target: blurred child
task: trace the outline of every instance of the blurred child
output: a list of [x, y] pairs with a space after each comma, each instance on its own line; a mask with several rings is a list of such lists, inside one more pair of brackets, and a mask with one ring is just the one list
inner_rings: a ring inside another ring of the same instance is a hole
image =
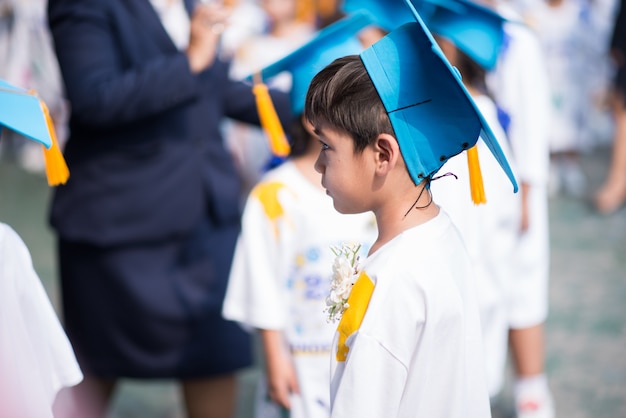
[[309, 43], [261, 72], [265, 79], [287, 71], [293, 76], [292, 111], [296, 118], [290, 128], [291, 154], [286, 162], [265, 174], [249, 195], [243, 214], [242, 229], [235, 252], [223, 313], [226, 318], [240, 322], [245, 328], [258, 330], [263, 349], [266, 381], [259, 384], [254, 415], [259, 418], [280, 417], [281, 409], [290, 411], [291, 418], [327, 418], [330, 414], [329, 385], [329, 358], [334, 327], [328, 323], [323, 312], [331, 275], [332, 248], [346, 242], [359, 243], [363, 256], [375, 238], [375, 223], [373, 214], [342, 215], [333, 208], [332, 201], [321, 186], [321, 175], [314, 170], [314, 163], [320, 148], [319, 142], [311, 127], [301, 118], [306, 90], [314, 72], [338, 56], [361, 51], [360, 44], [353, 35], [368, 21], [357, 18], [336, 22], [323, 30]]
[[[414, 9], [410, 8], [418, 22], [411, 22], [393, 31], [357, 56], [338, 59], [315, 76], [307, 94], [305, 117], [313, 124], [323, 146], [315, 165], [336, 209], [343, 213], [359, 213], [371, 210], [377, 217], [378, 237], [362, 265], [356, 265], [357, 273], [347, 268], [336, 281], [353, 283], [347, 301], [339, 300], [336, 307], [341, 316], [333, 344], [331, 375], [331, 417], [486, 417], [490, 415], [479, 319], [474, 293], [471, 263], [459, 234], [447, 214], [433, 202], [428, 186], [439, 169], [449, 159], [475, 144], [481, 134], [515, 186], [513, 175], [496, 141], [455, 72], [449, 65]], [[350, 262], [351, 258], [340, 254], [335, 263]]]
[[[27, 247], [17, 233], [8, 224], [0, 223], [0, 371], [0, 416], [5, 417], [38, 418], [52, 418], [54, 405], [61, 388], [77, 385], [82, 379], [82, 374], [77, 362], [72, 348], [41, 282], [33, 267], [31, 257]], [[57, 411], [64, 410], [66, 399], [56, 402]]]
[[[295, 50], [311, 38], [316, 33], [315, 18], [315, 9], [311, 6], [311, 2], [304, 0], [263, 0], [259, 2], [266, 21], [266, 28], [262, 34], [251, 37], [240, 45], [233, 58], [231, 73], [234, 78], [241, 78], [270, 64]], [[244, 191], [246, 195], [267, 169], [272, 157], [271, 152], [260, 128], [236, 122], [228, 124], [228, 133], [226, 137], [228, 145], [243, 179], [244, 185]], [[291, 77], [287, 72], [271, 80], [270, 87], [284, 91], [289, 91], [292, 83]]]
[[[54, 404], [57, 412], [65, 411], [67, 399], [57, 399], [62, 388], [77, 385], [83, 377], [73, 350], [33, 265], [30, 253], [20, 236], [8, 225], [0, 222], [0, 417], [38, 418], [52, 418]], [[39, 98], [0, 79], [0, 129], [6, 127], [39, 144], [33, 144], [42, 155], [41, 144], [49, 149], [53, 146], [53, 125], [48, 124]], [[48, 165], [49, 170], [55, 167]]]
[[536, 34], [522, 22], [518, 14], [498, 0], [488, 0], [492, 7], [509, 20], [504, 24], [505, 42], [495, 68], [487, 74], [487, 82], [497, 104], [508, 116], [507, 133], [516, 163], [521, 193], [521, 214], [519, 224], [519, 233], [515, 247], [515, 256], [511, 261], [515, 273], [508, 283], [507, 312], [509, 327], [509, 340], [515, 374], [514, 389], [515, 404], [517, 416], [526, 418], [554, 417], [554, 405], [545, 373], [544, 356], [544, 326], [548, 313], [549, 250], [548, 204], [549, 150], [548, 136], [551, 122], [551, 107], [548, 75], [542, 50]]
[[[447, 161], [439, 171], [455, 173], [459, 181], [443, 180], [431, 184], [432, 193], [439, 204], [449, 215], [460, 231], [472, 260], [476, 275], [477, 296], [484, 342], [488, 389], [490, 396], [494, 396], [501, 390], [507, 356], [508, 325], [506, 311], [506, 287], [513, 273], [510, 261], [514, 256], [514, 245], [517, 239], [520, 207], [519, 195], [513, 193], [506, 179], [500, 175], [500, 166], [483, 140], [479, 139], [476, 146], [486, 201], [472, 204], [470, 184], [470, 173], [466, 162], [467, 150], [462, 153], [465, 158], [454, 158]], [[449, 62], [461, 73], [463, 82], [478, 108], [491, 128], [509, 162], [512, 156], [508, 140], [500, 124], [496, 107], [489, 94], [486, 84], [486, 72], [495, 66], [503, 40], [503, 18], [489, 9], [461, 0], [451, 0], [444, 2], [433, 3], [434, 10], [427, 20], [427, 25], [432, 32]], [[455, 5], [462, 6], [461, 12], [456, 12]]]

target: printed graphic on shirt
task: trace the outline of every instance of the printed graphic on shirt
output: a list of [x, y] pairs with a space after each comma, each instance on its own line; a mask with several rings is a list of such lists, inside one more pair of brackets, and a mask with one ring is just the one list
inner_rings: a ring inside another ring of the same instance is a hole
[[294, 255], [292, 268], [286, 284], [292, 299], [289, 310], [292, 323], [292, 327], [289, 331], [289, 339], [293, 355], [321, 355], [325, 353], [330, 354], [332, 346], [332, 337], [335, 327], [323, 320], [323, 312], [326, 297], [330, 283], [330, 271], [327, 267], [329, 262], [328, 257], [322, 256], [322, 251], [330, 251], [326, 248], [322, 249], [313, 242]]

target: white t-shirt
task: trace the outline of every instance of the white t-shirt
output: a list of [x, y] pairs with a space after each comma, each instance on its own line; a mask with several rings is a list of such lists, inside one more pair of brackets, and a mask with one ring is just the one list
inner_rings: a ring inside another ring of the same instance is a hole
[[[442, 209], [439, 215], [428, 222], [403, 232], [366, 259], [363, 264], [362, 274], [353, 288], [348, 308], [344, 313], [335, 336], [331, 368], [331, 401], [333, 418], [371, 417], [439, 417], [490, 417], [490, 407], [486, 384], [481, 332], [474, 291], [472, 267], [459, 233]], [[346, 337], [345, 346], [341, 345], [342, 335]], [[347, 347], [347, 354], [344, 361], [342, 355]]]
[[41, 283], [33, 267], [29, 251], [17, 233], [8, 225], [0, 223], [0, 416], [5, 417], [36, 418], [52, 417], [52, 406], [57, 393], [61, 388], [76, 385], [82, 380], [82, 374], [78, 365], [72, 348]]
[[[289, 161], [267, 174], [252, 191], [247, 201], [243, 216], [242, 232], [238, 240], [223, 309], [224, 317], [240, 322], [247, 329], [255, 328], [283, 331], [294, 361], [302, 394], [292, 400], [291, 418], [329, 417], [329, 362], [334, 326], [326, 321], [325, 299], [328, 295], [334, 257], [331, 247], [346, 242], [361, 243], [364, 255], [376, 236], [376, 228], [373, 214], [343, 215], [334, 210], [332, 199], [303, 176], [293, 163]], [[257, 405], [257, 416], [268, 417], [268, 406], [259, 401]]]

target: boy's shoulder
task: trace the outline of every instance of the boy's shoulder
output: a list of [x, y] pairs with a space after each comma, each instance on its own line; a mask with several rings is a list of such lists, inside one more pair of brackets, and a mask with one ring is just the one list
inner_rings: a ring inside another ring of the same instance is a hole
[[374, 285], [377, 303], [388, 315], [401, 317], [405, 312], [413, 312], [414, 317], [419, 317], [429, 311], [428, 315], [432, 320], [441, 314], [449, 318], [463, 316], [463, 301], [473, 299], [471, 291], [474, 279], [471, 261], [460, 235], [443, 210], [439, 216], [432, 221], [406, 231], [365, 261], [363, 269]]
[[463, 247], [462, 239], [447, 213], [442, 208], [437, 215], [423, 224], [407, 229], [387, 243], [371, 256], [371, 260], [384, 259], [385, 261], [379, 264], [390, 264], [396, 266], [407, 266], [414, 269], [417, 262], [426, 262], [433, 261]]

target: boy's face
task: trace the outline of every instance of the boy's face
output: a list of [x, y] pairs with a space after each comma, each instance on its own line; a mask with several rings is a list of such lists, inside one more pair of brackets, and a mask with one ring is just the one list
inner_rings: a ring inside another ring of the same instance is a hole
[[315, 168], [322, 176], [322, 185], [326, 190], [328, 195], [332, 197], [335, 209], [341, 213], [360, 213], [370, 210], [365, 199], [371, 189], [370, 180], [373, 174], [372, 164], [368, 164], [368, 157], [371, 151], [369, 147], [361, 153], [355, 153], [353, 139], [347, 134], [324, 128], [315, 130], [321, 144], [321, 149], [315, 164]]

